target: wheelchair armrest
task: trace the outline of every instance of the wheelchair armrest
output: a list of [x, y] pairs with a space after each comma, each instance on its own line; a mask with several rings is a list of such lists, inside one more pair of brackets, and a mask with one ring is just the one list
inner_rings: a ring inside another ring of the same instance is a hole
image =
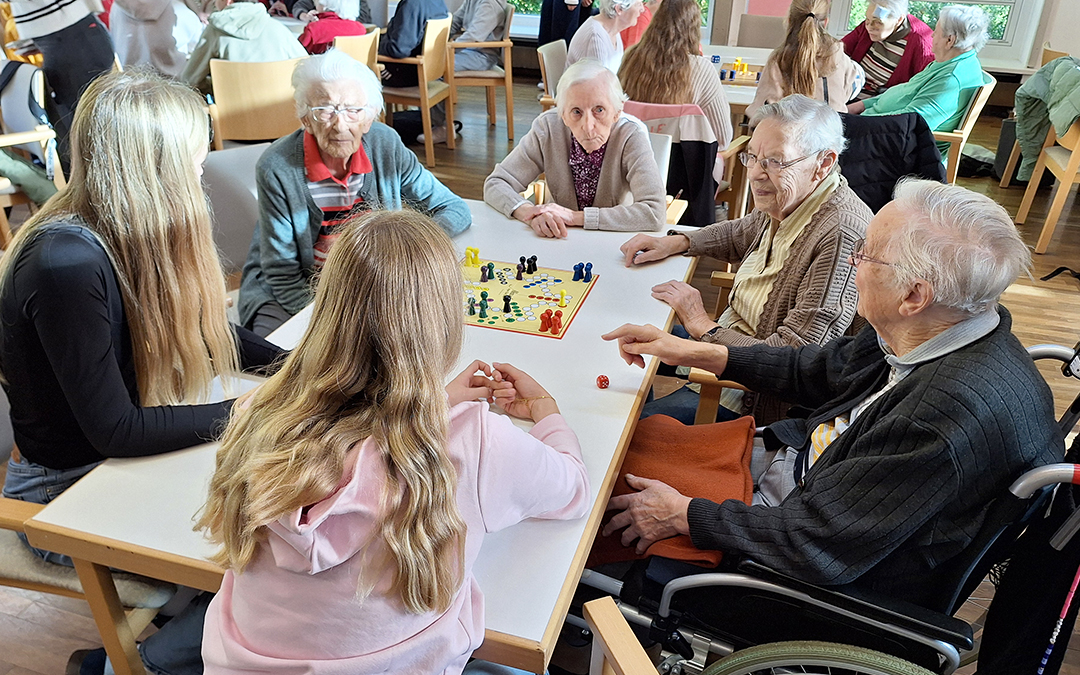
[[903, 628], [953, 645], [964, 651], [974, 647], [971, 626], [963, 621], [908, 602], [850, 584], [827, 588], [804, 582], [776, 571], [752, 560], [742, 560], [737, 567], [739, 572], [803, 593], [818, 602], [851, 612], [871, 620]]

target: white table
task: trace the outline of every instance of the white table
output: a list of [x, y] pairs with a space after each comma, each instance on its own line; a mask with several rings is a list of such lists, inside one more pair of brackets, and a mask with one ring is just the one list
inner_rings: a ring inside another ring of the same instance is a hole
[[[546, 667], [609, 494], [657, 364], [644, 370], [624, 364], [613, 345], [598, 336], [624, 323], [650, 323], [667, 328], [673, 316], [668, 306], [650, 297], [651, 286], [673, 278], [688, 280], [693, 272], [693, 259], [680, 256], [640, 268], [624, 269], [618, 248], [631, 234], [572, 229], [567, 240], [540, 239], [520, 222], [508, 220], [481, 202], [469, 201], [475, 224], [454, 241], [461, 256], [466, 246], [479, 246], [481, 260], [516, 261], [520, 255], [537, 255], [540, 266], [568, 270], [579, 261], [592, 261], [599, 280], [561, 340], [467, 326], [461, 364], [476, 358], [514, 363], [534, 375], [560, 403], [560, 408], [581, 441], [593, 491], [593, 507], [588, 517], [568, 522], [528, 521], [488, 537], [474, 570], [486, 598], [487, 636], [477, 656], [538, 672]], [[119, 674], [143, 672], [106, 567], [113, 567], [207, 590], [217, 590], [223, 571], [205, 558], [213, 550], [192, 527], [194, 515], [203, 502], [213, 464], [214, 444], [154, 457], [104, 462], [25, 525], [32, 544], [74, 557], [102, 637]], [[281, 346], [292, 347], [300, 337], [307, 314], [295, 318], [272, 336]], [[610, 389], [598, 390], [594, 381], [600, 373], [610, 377]]]

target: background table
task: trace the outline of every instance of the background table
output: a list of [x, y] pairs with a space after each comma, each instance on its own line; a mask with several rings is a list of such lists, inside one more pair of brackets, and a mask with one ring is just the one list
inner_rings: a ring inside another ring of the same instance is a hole
[[[487, 537], [474, 570], [486, 599], [487, 637], [476, 656], [538, 672], [546, 667], [610, 491], [657, 364], [644, 370], [624, 364], [613, 345], [598, 336], [624, 323], [651, 323], [667, 328], [673, 316], [668, 306], [650, 297], [651, 286], [670, 279], [690, 280], [694, 259], [678, 256], [655, 264], [629, 269], [623, 267], [619, 247], [631, 234], [572, 229], [567, 240], [540, 239], [518, 221], [508, 220], [481, 202], [469, 201], [475, 224], [454, 242], [462, 258], [465, 246], [479, 246], [481, 261], [516, 261], [522, 255], [536, 255], [541, 266], [569, 270], [579, 261], [592, 262], [599, 279], [573, 323], [560, 340], [467, 326], [461, 364], [477, 359], [511, 362], [533, 374], [556, 398], [565, 417], [579, 436], [592, 485], [593, 507], [587, 517], [573, 521], [528, 521]], [[105, 645], [120, 674], [143, 672], [130, 632], [126, 630], [107, 566], [208, 590], [217, 590], [223, 572], [205, 558], [213, 549], [192, 528], [195, 514], [202, 505], [217, 446], [207, 445], [154, 457], [107, 461], [68, 490], [25, 525], [32, 544], [74, 557]], [[307, 321], [306, 309], [271, 337], [283, 347], [293, 347]], [[594, 381], [600, 373], [610, 377], [610, 389], [598, 389]]]
[[[703, 45], [702, 49], [706, 57], [719, 56], [721, 62], [714, 64], [718, 71], [722, 64], [732, 63], [737, 59], [754, 66], [764, 66], [773, 50], [762, 48], [729, 46], [725, 45]], [[753, 101], [757, 90], [756, 86], [733, 84], [724, 79], [723, 89], [731, 110], [733, 121], [733, 125], [737, 131], [745, 113], [746, 109]]]

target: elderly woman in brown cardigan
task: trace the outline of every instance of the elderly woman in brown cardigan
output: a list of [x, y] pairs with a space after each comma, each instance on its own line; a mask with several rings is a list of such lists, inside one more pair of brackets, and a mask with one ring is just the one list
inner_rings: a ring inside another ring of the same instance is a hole
[[[726, 312], [714, 322], [706, 312], [699, 292], [688, 284], [674, 280], [653, 287], [653, 296], [673, 306], [689, 339], [728, 345], [748, 346], [760, 343], [797, 346], [812, 343], [822, 344], [845, 333], [855, 316], [857, 296], [850, 256], [873, 214], [841, 177], [836, 159], [845, 146], [840, 116], [825, 104], [801, 95], [793, 95], [759, 109], [750, 122], [755, 132], [740, 159], [748, 169], [755, 209], [745, 218], [720, 222], [693, 232], [662, 237], [636, 236], [621, 246], [627, 266], [655, 261], [675, 254], [706, 255], [723, 262], [740, 263]], [[788, 406], [777, 398], [725, 390], [721, 400], [721, 419], [751, 413], [759, 424], [768, 424], [784, 416]], [[645, 414], [662, 412], [692, 424], [698, 396], [686, 389], [645, 405]]]
[[[665, 189], [651, 147], [648, 131], [641, 122], [621, 112], [625, 98], [617, 77], [597, 62], [584, 59], [568, 67], [557, 86], [557, 109], [540, 114], [529, 132], [486, 179], [484, 186], [484, 201], [503, 214], [526, 223], [540, 236], [566, 238], [569, 227], [627, 231], [655, 231], [664, 224], [666, 213]], [[545, 174], [549, 203], [533, 205], [520, 194], [541, 174]]]

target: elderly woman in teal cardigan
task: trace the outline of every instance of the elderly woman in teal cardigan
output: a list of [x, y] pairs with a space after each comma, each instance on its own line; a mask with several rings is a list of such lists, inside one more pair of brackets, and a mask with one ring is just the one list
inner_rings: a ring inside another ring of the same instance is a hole
[[953, 131], [962, 121], [975, 90], [984, 84], [984, 76], [977, 54], [987, 41], [988, 16], [976, 6], [952, 5], [941, 10], [933, 35], [932, 46], [935, 60], [907, 82], [890, 88], [880, 95], [852, 103], [848, 107], [848, 113], [871, 115], [893, 115], [911, 112], [919, 113], [933, 131]]

